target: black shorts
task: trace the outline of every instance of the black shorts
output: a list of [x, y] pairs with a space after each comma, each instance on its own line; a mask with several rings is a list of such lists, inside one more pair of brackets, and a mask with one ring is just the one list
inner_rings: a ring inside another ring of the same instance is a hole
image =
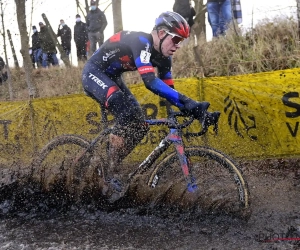
[[148, 129], [148, 125], [144, 123], [145, 118], [141, 106], [122, 80], [122, 75], [110, 76], [101, 69], [95, 65], [87, 63], [84, 68], [82, 76], [82, 81], [84, 90], [87, 94], [98, 102], [103, 107], [107, 108], [110, 113], [114, 116], [115, 120], [114, 132], [113, 133], [123, 137], [129, 136], [136, 131], [142, 130], [144, 134]]

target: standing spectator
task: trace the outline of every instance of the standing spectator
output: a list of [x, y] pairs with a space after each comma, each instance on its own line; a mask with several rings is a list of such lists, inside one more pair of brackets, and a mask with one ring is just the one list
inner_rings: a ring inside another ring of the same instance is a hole
[[217, 37], [220, 35], [225, 35], [226, 30], [227, 30], [229, 25], [232, 20], [232, 15], [231, 0], [207, 0], [207, 5], [208, 19], [209, 23], [211, 26], [213, 34], [213, 37]]
[[173, 7], [173, 11], [176, 12], [186, 19], [188, 22], [191, 16], [191, 12], [190, 1], [188, 0], [175, 0]]
[[[41, 65], [41, 60], [42, 50], [40, 44], [39, 35], [36, 26], [32, 26], [33, 30], [33, 35], [31, 36], [32, 40], [32, 48], [31, 46], [32, 52], [32, 57], [34, 60], [33, 62], [34, 68], [42, 66]], [[35, 65], [36, 63], [36, 67]]]
[[[57, 37], [61, 37], [61, 42], [63, 49], [68, 57], [71, 51], [71, 39], [72, 37], [71, 30], [65, 23], [63, 19], [61, 19], [58, 28]], [[62, 27], [61, 29], [59, 28]]]
[[232, 8], [233, 16], [237, 23], [240, 24], [242, 23], [242, 13], [241, 4], [240, 0], [232, 0]]
[[107, 25], [107, 20], [105, 15], [103, 11], [102, 11], [97, 7], [96, 3], [97, 2], [92, 0], [89, 13], [87, 15], [86, 21], [88, 32], [88, 38], [90, 42], [90, 51], [89, 56], [91, 56], [96, 50], [96, 44], [98, 43], [99, 47], [103, 44], [104, 38], [104, 31]]
[[76, 45], [77, 51], [77, 56], [78, 62], [81, 61], [86, 61], [87, 59], [87, 45], [88, 37], [86, 23], [82, 22], [79, 14], [77, 14], [76, 17], [76, 23], [74, 27], [74, 40]]
[[53, 65], [58, 65], [58, 60], [56, 54], [56, 48], [55, 44], [52, 39], [52, 37], [51, 37], [47, 27], [41, 22], [39, 23], [40, 29], [39, 36], [41, 48], [42, 48], [42, 66], [45, 68], [47, 68], [48, 64], [48, 59], [50, 62], [51, 60]]
[[0, 57], [0, 84], [1, 84], [7, 80], [8, 79], [8, 75], [6, 70], [5, 69], [5, 63], [2, 57]]
[[29, 53], [32, 63], [33, 69], [36, 69], [35, 62], [35, 60], [33, 52], [32, 47], [29, 47]]

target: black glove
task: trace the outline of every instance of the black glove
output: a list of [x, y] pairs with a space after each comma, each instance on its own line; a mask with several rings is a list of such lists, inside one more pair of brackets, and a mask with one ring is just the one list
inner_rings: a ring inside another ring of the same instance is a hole
[[198, 102], [193, 100], [189, 98], [185, 98], [184, 103], [184, 107], [180, 108], [181, 112], [182, 112], [189, 116], [193, 116], [196, 119], [202, 119], [204, 115], [210, 104], [209, 102]]

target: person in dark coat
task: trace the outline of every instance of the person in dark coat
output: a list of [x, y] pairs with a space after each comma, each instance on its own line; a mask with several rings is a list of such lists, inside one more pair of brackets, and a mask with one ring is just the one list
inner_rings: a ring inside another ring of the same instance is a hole
[[89, 13], [87, 15], [86, 21], [88, 32], [88, 38], [90, 42], [90, 46], [89, 53], [90, 57], [96, 50], [96, 49], [97, 43], [99, 47], [103, 44], [104, 38], [104, 31], [107, 25], [107, 20], [105, 15], [103, 11], [100, 10], [97, 6], [96, 1], [92, 0]]
[[76, 23], [74, 27], [74, 40], [76, 45], [77, 53], [77, 57], [78, 61], [86, 61], [87, 59], [87, 52], [86, 47], [87, 49], [88, 35], [87, 30], [86, 23], [85, 23], [81, 21], [81, 17], [78, 13], [76, 16]]
[[[57, 37], [61, 37], [61, 42], [63, 49], [68, 57], [71, 51], [71, 40], [72, 36], [71, 29], [65, 23], [63, 19], [61, 19], [58, 28]], [[62, 27], [61, 29], [59, 28]]]
[[51, 60], [53, 65], [58, 65], [58, 60], [56, 54], [57, 53], [55, 44], [51, 37], [49, 32], [47, 26], [45, 26], [43, 22], [41, 22], [39, 23], [40, 29], [39, 36], [41, 48], [42, 48], [42, 66], [45, 68], [47, 68], [48, 64], [48, 60], [50, 56], [53, 59]]
[[188, 21], [191, 15], [191, 11], [190, 2], [189, 0], [175, 0], [173, 7], [173, 11], [176, 12], [186, 19]]
[[2, 57], [0, 57], [0, 74], [1, 72], [0, 77], [0, 85], [8, 79], [8, 75], [6, 70], [5, 67], [6, 66], [4, 61]]
[[36, 66], [39, 67], [42, 65], [42, 59], [41, 61], [42, 54], [42, 50], [40, 44], [39, 35], [36, 26], [32, 26], [33, 30], [33, 35], [31, 36], [32, 40], [32, 45], [31, 50], [32, 48], [32, 54], [31, 54], [34, 61], [33, 60], [34, 69]]

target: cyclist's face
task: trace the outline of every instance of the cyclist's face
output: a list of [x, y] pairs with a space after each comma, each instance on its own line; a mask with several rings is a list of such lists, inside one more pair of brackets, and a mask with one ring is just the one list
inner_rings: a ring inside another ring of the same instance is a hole
[[175, 41], [177, 40], [173, 38], [172, 35], [168, 34], [169, 33], [164, 32], [164, 36], [167, 35], [167, 36], [164, 40], [161, 47], [162, 53], [165, 57], [172, 56], [176, 51], [176, 50], [180, 48], [180, 45], [174, 43], [174, 39]]

